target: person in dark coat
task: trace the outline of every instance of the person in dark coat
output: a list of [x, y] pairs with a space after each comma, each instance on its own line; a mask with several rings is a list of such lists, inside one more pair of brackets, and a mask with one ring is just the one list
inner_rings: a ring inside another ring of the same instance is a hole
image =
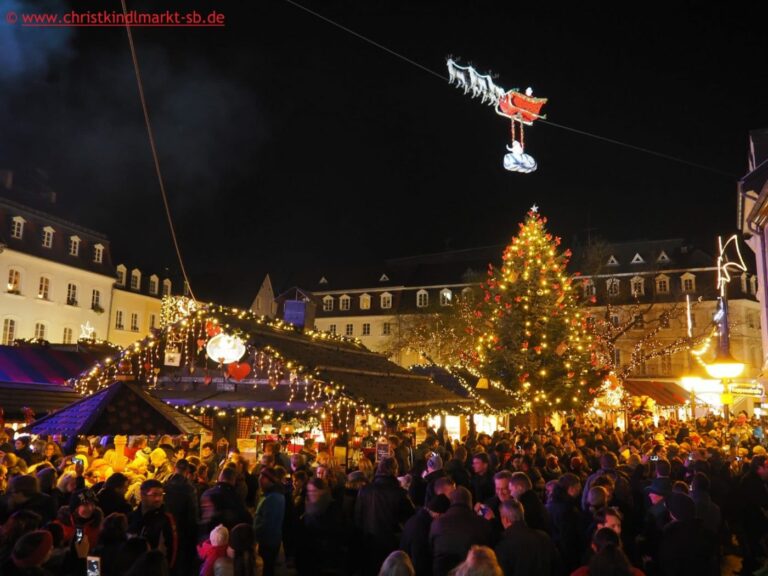
[[753, 456], [748, 472], [741, 479], [739, 487], [740, 500], [742, 507], [742, 511], [745, 551], [742, 572], [748, 575], [758, 567], [757, 558], [760, 554], [760, 543], [765, 534], [768, 533], [768, 490], [766, 483], [768, 479], [768, 457], [764, 455]]
[[558, 549], [567, 573], [571, 572], [580, 566], [580, 562], [583, 544], [579, 528], [583, 523], [579, 502], [581, 487], [580, 479], [572, 473], [566, 473], [560, 477], [553, 489], [552, 496], [546, 507], [551, 523], [553, 541]]
[[493, 496], [495, 492], [493, 477], [494, 472], [490, 465], [490, 461], [488, 455], [484, 453], [479, 453], [472, 456], [472, 467], [473, 473], [470, 480], [472, 493], [475, 502], [484, 502]]
[[494, 541], [497, 541], [503, 529], [501, 522], [499, 509], [502, 502], [512, 498], [509, 484], [513, 473], [507, 470], [503, 470], [496, 473], [493, 478], [494, 479], [495, 495], [484, 502], [476, 502], [474, 508], [475, 512], [491, 522]]
[[523, 472], [514, 472], [510, 481], [510, 491], [513, 497], [524, 506], [526, 518], [526, 524], [533, 529], [542, 530], [548, 534], [550, 531], [550, 522], [548, 513], [541, 500], [533, 490], [533, 486], [528, 476]]
[[40, 514], [44, 522], [52, 521], [56, 516], [55, 500], [50, 496], [39, 491], [39, 480], [33, 475], [21, 475], [13, 477], [8, 484], [7, 491], [0, 506], [0, 522], [5, 522], [10, 515], [19, 510], [28, 510]]
[[429, 502], [436, 495], [435, 490], [435, 481], [440, 478], [445, 477], [445, 473], [443, 469], [443, 461], [439, 454], [433, 453], [427, 462], [427, 473], [424, 477], [425, 491], [423, 502], [414, 502], [414, 505], [418, 506], [422, 506]]
[[176, 524], [172, 515], [166, 511], [163, 503], [164, 495], [164, 489], [162, 483], [157, 480], [151, 479], [143, 482], [140, 487], [141, 503], [128, 519], [128, 535], [144, 537], [148, 542], [152, 550], [160, 550], [165, 555], [169, 568], [173, 570], [178, 554], [178, 534]]
[[103, 487], [97, 494], [98, 505], [101, 509], [105, 517], [113, 513], [121, 513], [127, 516], [132, 512], [132, 508], [129, 503], [124, 499], [129, 485], [129, 480], [123, 473], [114, 473], [105, 482]]
[[253, 518], [245, 507], [244, 500], [238, 494], [236, 490], [237, 478], [237, 471], [230, 467], [224, 467], [219, 475], [219, 480], [214, 486], [203, 493], [200, 500], [201, 508], [201, 536], [205, 539], [212, 529], [221, 523], [230, 530], [236, 525], [242, 523], [252, 524]]
[[466, 467], [467, 451], [465, 447], [461, 444], [454, 452], [453, 458], [444, 464], [444, 472], [451, 478], [457, 486], [463, 486], [466, 488], [471, 490], [471, 482], [469, 472]]
[[306, 490], [305, 511], [301, 519], [296, 562], [297, 571], [300, 576], [318, 576], [322, 574], [338, 574], [342, 563], [341, 546], [342, 525], [341, 520], [341, 504], [333, 499], [330, 487], [324, 479], [314, 478], [309, 480]]
[[407, 493], [400, 485], [396, 477], [398, 469], [396, 460], [392, 457], [383, 457], [379, 463], [376, 474], [372, 483], [360, 489], [355, 504], [355, 525], [360, 533], [364, 548], [367, 552], [362, 570], [363, 576], [376, 575], [382, 563], [389, 553], [397, 549], [402, 525], [413, 515], [415, 509]]
[[704, 473], [698, 472], [694, 476], [691, 485], [691, 491], [690, 495], [696, 506], [696, 518], [700, 519], [705, 528], [720, 537], [722, 529], [722, 516], [720, 507], [712, 501], [710, 494], [710, 482], [708, 477]]
[[674, 492], [665, 500], [672, 521], [664, 527], [659, 549], [659, 572], [665, 576], [690, 576], [711, 575], [719, 573], [718, 543], [715, 535], [704, 528], [700, 520], [695, 519], [695, 502], [686, 494]]
[[414, 565], [416, 576], [432, 576], [432, 554], [429, 542], [430, 527], [433, 521], [448, 510], [450, 502], [447, 496], [441, 494], [433, 497], [424, 507], [419, 509], [405, 524], [400, 542], [400, 549], [408, 554]]
[[490, 546], [492, 542], [492, 532], [490, 522], [474, 512], [472, 506], [472, 497], [469, 491], [463, 487], [457, 487], [450, 496], [451, 506], [444, 514], [432, 522], [430, 529], [429, 540], [433, 555], [433, 576], [446, 576], [451, 570], [462, 562], [473, 545], [481, 545]]
[[180, 459], [175, 463], [174, 471], [165, 482], [165, 505], [167, 510], [173, 517], [176, 523], [178, 531], [178, 545], [179, 553], [178, 560], [171, 573], [181, 576], [194, 572], [197, 568], [197, 556], [196, 552], [197, 536], [197, 527], [199, 519], [197, 492], [190, 478], [190, 465], [186, 459]]
[[524, 506], [516, 500], [508, 500], [501, 505], [500, 511], [502, 524], [504, 528], [501, 539], [495, 549], [496, 556], [505, 576], [554, 576], [562, 573], [560, 558], [556, 547], [548, 535], [543, 531], [530, 528], [526, 523]]

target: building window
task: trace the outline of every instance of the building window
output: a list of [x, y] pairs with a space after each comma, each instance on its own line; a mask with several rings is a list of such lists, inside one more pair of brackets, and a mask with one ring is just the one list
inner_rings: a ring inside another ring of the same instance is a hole
[[390, 309], [392, 306], [392, 296], [391, 294], [387, 292], [388, 293], [383, 293], [380, 297], [380, 305], [382, 309]]
[[382, 328], [382, 335], [386, 336], [391, 335], [391, 323], [389, 322], [384, 322]]
[[21, 239], [23, 236], [23, 232], [25, 220], [21, 216], [17, 216], [13, 218], [11, 225], [11, 237], [15, 239]]
[[116, 311], [115, 320], [115, 328], [120, 330], [124, 329], [123, 316], [123, 311], [119, 310]]
[[157, 295], [158, 293], [158, 277], [154, 275], [150, 277], [149, 284], [149, 291], [151, 295]]
[[172, 285], [170, 279], [165, 279], [163, 282], [163, 296], [171, 296]]
[[150, 314], [149, 319], [149, 328], [151, 329], [155, 329], [156, 327], [156, 314]]
[[644, 328], [644, 316], [641, 314], [639, 314], [634, 316], [634, 321], [633, 328], [637, 329], [641, 329]]
[[38, 322], [35, 326], [34, 338], [40, 340], [46, 340], [46, 328], [45, 324]]
[[16, 321], [7, 317], [3, 322], [2, 345], [12, 345], [15, 338], [16, 328]]
[[613, 358], [614, 362], [614, 367], [618, 369], [621, 365], [621, 353], [620, 349], [616, 348], [614, 348]]
[[428, 296], [428, 292], [425, 290], [419, 290], [416, 295], [416, 303], [417, 307], [422, 308], [427, 307], [429, 299]]
[[102, 263], [103, 261], [104, 246], [100, 244], [96, 244], [94, 247], [94, 262], [97, 263]]
[[353, 336], [353, 324], [346, 324], [345, 329], [345, 335], [348, 336]]
[[38, 294], [38, 298], [44, 300], [49, 300], [50, 294], [50, 280], [46, 277], [40, 277]]
[[635, 296], [640, 296], [644, 295], [644, 278], [637, 277], [632, 279], [631, 285], [632, 295]]
[[125, 286], [126, 278], [126, 270], [125, 266], [121, 265], [119, 265], [116, 270], [117, 272], [117, 284], [120, 286]]
[[139, 290], [140, 286], [140, 272], [137, 270], [133, 270], [131, 274], [131, 281], [130, 288], [133, 290]]
[[138, 332], [139, 330], [139, 323], [138, 314], [136, 313], [131, 313], [131, 320], [130, 327], [131, 331]]
[[370, 323], [363, 323], [362, 328], [362, 336], [366, 336], [370, 335], [371, 331], [371, 327]]
[[328, 331], [332, 334], [335, 335], [337, 332], [337, 325], [335, 324], [330, 324], [329, 327]]
[[19, 294], [21, 290], [21, 275], [19, 270], [12, 268], [9, 271], [7, 287], [7, 292], [15, 294]]
[[360, 309], [363, 310], [369, 310], [371, 306], [371, 299], [370, 295], [366, 293], [367, 294], [362, 294], [360, 297]]
[[97, 311], [104, 311], [101, 307], [100, 300], [100, 291], [95, 289], [92, 292], [92, 296], [91, 309]]
[[669, 375], [672, 370], [672, 359], [670, 355], [661, 356], [661, 375]]
[[332, 296], [328, 295], [323, 298], [323, 311], [333, 311], [334, 305], [334, 300]]
[[71, 236], [69, 240], [69, 255], [74, 256], [78, 256], [79, 254], [80, 243], [81, 241], [79, 237], [75, 236]]
[[682, 288], [684, 293], [690, 293], [695, 291], [695, 276], [691, 274], [687, 274], [682, 277]]
[[755, 275], [751, 276], [749, 281], [750, 285], [750, 292], [752, 295], [756, 295], [757, 291], [757, 277], [758, 276]]
[[619, 291], [620, 283], [619, 285], [620, 280], [616, 278], [612, 278], [607, 281], [607, 289], [609, 296], [615, 296], [619, 295]]
[[664, 329], [668, 329], [670, 326], [669, 315], [666, 313], [664, 313], [659, 316], [659, 323], [661, 328]]
[[584, 295], [587, 297], [591, 297], [595, 296], [596, 292], [595, 286], [593, 282], [590, 280], [586, 280], [584, 286]]
[[51, 248], [53, 243], [54, 228], [49, 227], [45, 227], [43, 230], [43, 239], [42, 244], [44, 248]]
[[446, 289], [441, 290], [440, 295], [440, 306], [447, 306], [451, 305], [452, 301], [452, 294], [451, 290], [446, 288]]
[[68, 283], [67, 290], [67, 299], [66, 301], [67, 305], [76, 306], [78, 305], [77, 298], [77, 286], [72, 283]]
[[614, 327], [618, 327], [619, 325], [620, 319], [618, 315], [614, 314], [610, 316], [610, 322]]
[[669, 280], [667, 276], [660, 276], [656, 278], [656, 290], [657, 294], [669, 294]]
[[350, 297], [346, 295], [342, 295], [339, 300], [339, 309], [342, 311], [346, 311], [350, 310], [351, 299]]
[[474, 293], [471, 287], [466, 287], [464, 288], [463, 288], [461, 293], [464, 300], [469, 301], [473, 300], [474, 296]]
[[71, 344], [73, 341], [73, 332], [72, 328], [69, 328], [65, 327], [63, 333], [63, 338], [62, 342], [65, 344]]

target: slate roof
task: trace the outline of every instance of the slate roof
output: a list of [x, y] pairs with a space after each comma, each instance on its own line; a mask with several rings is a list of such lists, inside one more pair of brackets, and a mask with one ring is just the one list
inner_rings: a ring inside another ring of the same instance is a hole
[[203, 424], [152, 396], [135, 383], [124, 381], [118, 381], [103, 389], [31, 424], [24, 431], [37, 434], [92, 435], [135, 434], [199, 434], [208, 430]]
[[2, 408], [5, 419], [11, 421], [20, 421], [24, 419], [24, 408], [31, 408], [37, 417], [45, 416], [48, 412], [58, 410], [82, 398], [73, 390], [63, 386], [48, 384], [11, 383], [3, 382], [0, 386], [0, 408]]
[[0, 346], [0, 384], [7, 383], [26, 383], [49, 384], [63, 386], [70, 379], [75, 377], [96, 361], [100, 357], [95, 353], [85, 351], [65, 350], [40, 346]]

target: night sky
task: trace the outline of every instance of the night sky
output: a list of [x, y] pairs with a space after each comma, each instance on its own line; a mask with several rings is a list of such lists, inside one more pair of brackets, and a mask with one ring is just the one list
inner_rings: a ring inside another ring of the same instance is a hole
[[[540, 206], [553, 233], [564, 236], [566, 245], [585, 241], [588, 234], [612, 241], [683, 236], [714, 247], [716, 234], [732, 232], [736, 223], [736, 180], [746, 172], [748, 130], [768, 127], [766, 98], [768, 38], [752, 4], [692, 8], [693, 2], [665, 3], [661, 11], [650, 4], [540, 3], [528, 10], [525, 3], [492, 4], [488, 2], [302, 1], [303, 5], [416, 63], [409, 63], [283, 0], [240, 2], [127, 1], [130, 9], [218, 10], [226, 16], [226, 28], [134, 28], [134, 36], [175, 224], [196, 296], [247, 306], [266, 272], [271, 272], [279, 290], [298, 270], [494, 244], [507, 243], [532, 203]], [[58, 194], [57, 213], [109, 235], [114, 260], [148, 269], [177, 268], [152, 161], [124, 28], [23, 28], [0, 23], [0, 167], [43, 171]], [[445, 59], [450, 54], [498, 76], [494, 82], [506, 88], [533, 86], [535, 95], [551, 99], [544, 109], [550, 123], [526, 128], [526, 149], [540, 164], [533, 175], [505, 172], [501, 161], [509, 140], [509, 122], [447, 83]], [[0, 12], [49, 5], [54, 10], [121, 10], [118, 0], [31, 2], [0, 0]], [[586, 132], [701, 165], [694, 167], [577, 133]]]

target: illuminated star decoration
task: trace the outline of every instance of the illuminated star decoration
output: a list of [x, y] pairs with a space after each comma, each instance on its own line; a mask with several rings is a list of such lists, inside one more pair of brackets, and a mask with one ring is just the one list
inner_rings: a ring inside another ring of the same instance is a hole
[[528, 88], [523, 92], [516, 88], [508, 91], [494, 83], [492, 74], [481, 74], [471, 66], [463, 66], [456, 63], [453, 59], [449, 57], [447, 64], [449, 75], [449, 84], [453, 84], [467, 94], [471, 94], [472, 98], [481, 97], [481, 103], [493, 106], [497, 114], [511, 120], [511, 145], [506, 147], [508, 153], [504, 155], [503, 164], [504, 168], [511, 172], [529, 173], [537, 170], [537, 163], [533, 157], [525, 153], [524, 126], [533, 124], [534, 120], [546, 118], [539, 113], [548, 99], [534, 97], [532, 88]]
[[539, 207], [535, 204], [531, 206], [530, 211], [533, 213], [538, 213]]
[[86, 323], [80, 325], [80, 339], [84, 339], [89, 340], [93, 339], [93, 335], [96, 329], [90, 324], [90, 321], [86, 321]]

